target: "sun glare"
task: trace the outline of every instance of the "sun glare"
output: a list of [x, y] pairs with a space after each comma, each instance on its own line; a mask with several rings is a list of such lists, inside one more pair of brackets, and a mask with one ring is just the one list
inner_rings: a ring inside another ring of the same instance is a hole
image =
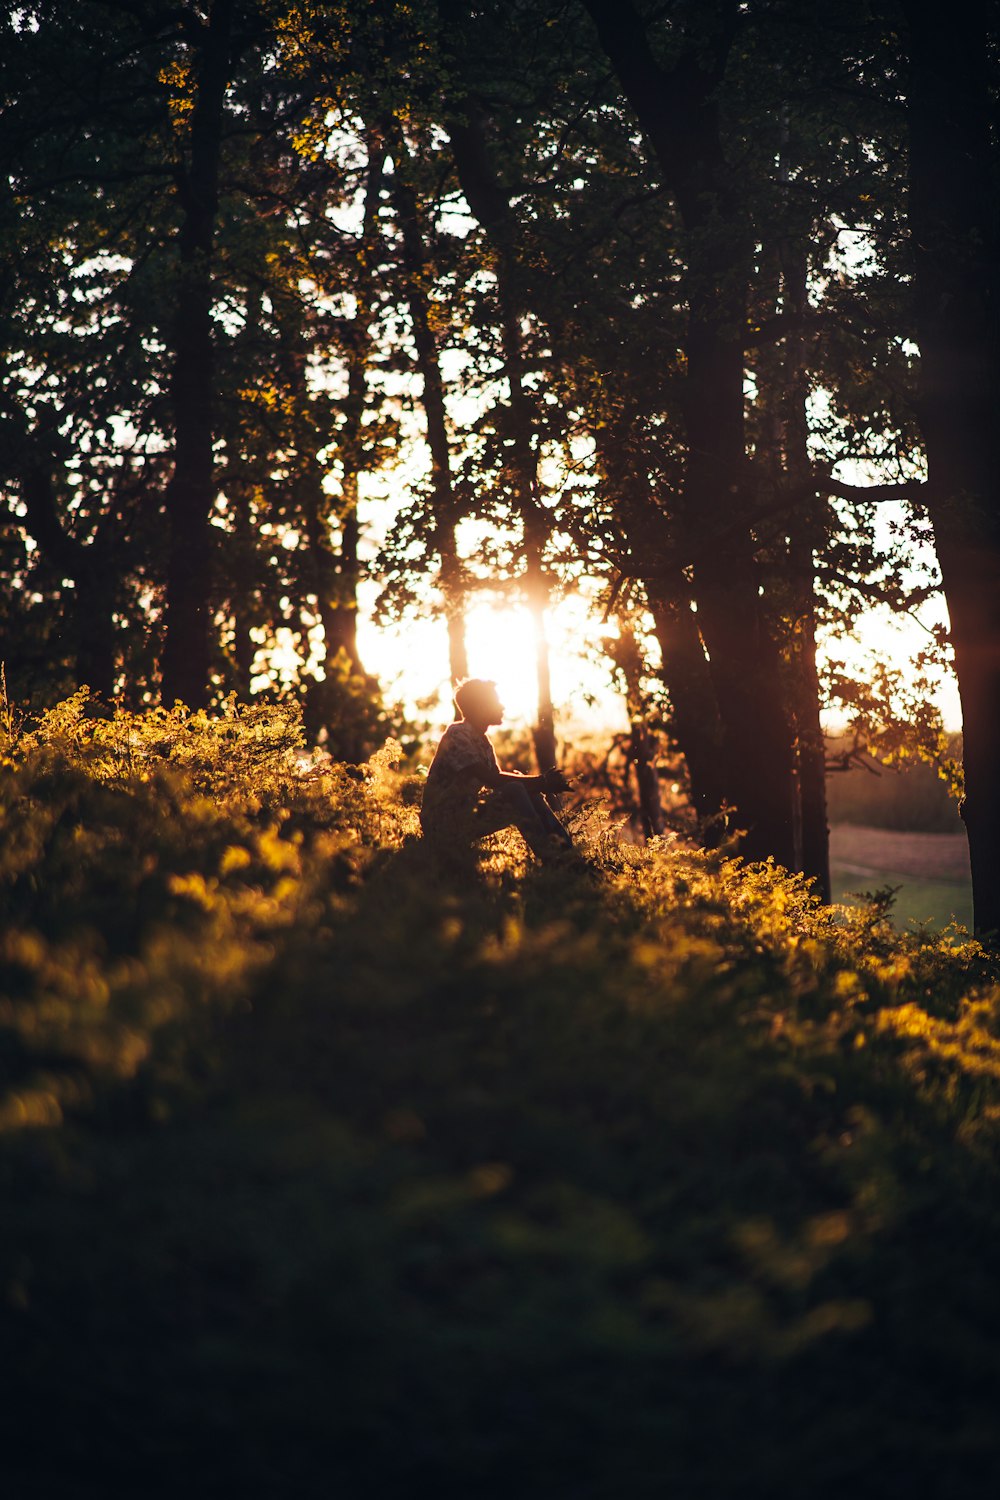
[[[570, 725], [615, 730], [625, 726], [625, 711], [621, 698], [610, 685], [608, 669], [593, 657], [605, 628], [584, 598], [576, 595], [556, 603], [547, 615], [552, 691], [559, 733]], [[452, 716], [445, 627], [441, 619], [414, 619], [404, 624], [381, 628], [364, 616], [359, 624], [359, 644], [366, 667], [381, 679], [387, 698], [400, 700], [408, 709], [420, 708], [438, 725], [446, 724]], [[466, 638], [470, 675], [495, 680], [505, 711], [505, 723], [513, 728], [533, 723], [537, 700], [535, 637], [531, 615], [525, 607], [481, 601], [471, 607], [466, 618]]]
[[479, 609], [469, 614], [466, 636], [471, 675], [495, 680], [500, 700], [505, 709], [507, 722], [531, 722], [537, 697], [535, 666], [535, 638], [532, 620], [527, 610], [507, 607], [502, 609]]

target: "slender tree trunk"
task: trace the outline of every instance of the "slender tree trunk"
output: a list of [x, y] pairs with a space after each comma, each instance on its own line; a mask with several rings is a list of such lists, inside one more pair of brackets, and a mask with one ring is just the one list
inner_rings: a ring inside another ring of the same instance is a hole
[[[363, 671], [357, 640], [358, 592], [361, 570], [359, 554], [360, 526], [358, 510], [359, 475], [362, 461], [359, 451], [361, 420], [353, 411], [344, 434], [343, 471], [341, 490], [341, 537], [335, 577], [335, 597], [326, 599], [321, 614], [324, 624], [327, 671], [334, 670], [337, 659], [343, 652], [353, 674], [362, 675]], [[366, 377], [362, 369], [355, 378], [358, 365], [351, 369], [351, 386], [366, 388]], [[352, 395], [348, 396], [348, 406], [353, 406]]]
[[[356, 312], [347, 330], [347, 386], [337, 438], [342, 473], [338, 511], [339, 543], [334, 543], [330, 502], [314, 446], [302, 451], [297, 482], [299, 506], [305, 522], [309, 579], [323, 633], [323, 677], [306, 678], [305, 725], [308, 738], [315, 740], [328, 733], [341, 756], [358, 761], [367, 753], [370, 724], [365, 706], [378, 684], [365, 672], [357, 642], [358, 588], [362, 572], [360, 556], [359, 481], [370, 462], [364, 418], [367, 410], [379, 234], [378, 220], [386, 152], [380, 138], [372, 131], [367, 136], [368, 163], [363, 222], [358, 247], [354, 284]], [[305, 349], [295, 355], [295, 375], [305, 401]], [[299, 612], [299, 632], [303, 659], [309, 658], [308, 623]], [[314, 443], [311, 432], [305, 443]]]
[[[368, 137], [369, 160], [363, 222], [355, 281], [356, 308], [348, 357], [348, 387], [344, 404], [344, 420], [338, 437], [342, 471], [340, 505], [341, 534], [334, 592], [319, 605], [324, 626], [326, 669], [329, 678], [336, 674], [338, 657], [343, 653], [353, 675], [365, 676], [357, 642], [358, 587], [361, 575], [359, 552], [360, 526], [358, 507], [360, 476], [367, 466], [364, 429], [368, 392], [368, 373], [372, 347], [371, 324], [375, 291], [374, 267], [378, 234], [378, 219], [386, 153], [383, 144], [372, 132]], [[320, 573], [329, 581], [325, 560], [320, 558]]]
[[657, 737], [650, 729], [647, 722], [641, 684], [644, 663], [640, 646], [631, 627], [627, 623], [622, 627], [618, 640], [608, 648], [624, 680], [630, 725], [630, 732], [626, 747], [626, 753], [635, 773], [640, 813], [644, 834], [648, 838], [664, 833], [665, 821], [660, 792], [660, 783], [656, 765]]
[[691, 802], [705, 843], [715, 844], [724, 830], [718, 815], [726, 799], [722, 760], [722, 731], [708, 662], [683, 579], [677, 578], [674, 589], [668, 592], [662, 585], [646, 585], [662, 662], [662, 672], [671, 707], [670, 728], [687, 766]]
[[656, 765], [656, 740], [642, 719], [635, 719], [631, 722], [628, 754], [635, 770], [641, 819], [646, 838], [662, 836], [666, 826], [660, 791], [660, 783]]
[[215, 391], [212, 319], [212, 263], [218, 202], [219, 166], [226, 90], [229, 78], [234, 0], [214, 0], [197, 61], [197, 91], [191, 120], [189, 161], [178, 183], [183, 215], [178, 240], [180, 268], [175, 291], [175, 313], [172, 326], [173, 364], [170, 391], [174, 430], [174, 473], [166, 494], [170, 533], [166, 577], [165, 636], [162, 662], [162, 699], [168, 705], [179, 699], [196, 708], [207, 703], [210, 665], [210, 615], [213, 578], [210, 516], [214, 499], [213, 439], [215, 415]]
[[531, 399], [523, 382], [523, 352], [520, 318], [512, 302], [509, 285], [511, 269], [501, 254], [497, 268], [504, 366], [509, 388], [513, 476], [524, 533], [523, 551], [525, 592], [534, 630], [537, 715], [532, 737], [540, 772], [556, 765], [556, 743], [546, 616], [550, 600], [549, 582], [544, 569], [543, 556], [549, 528], [548, 519], [538, 495], [536, 455], [534, 449], [534, 416]]
[[963, 714], [965, 795], [962, 811], [969, 839], [976, 931], [1000, 934], [1000, 476], [997, 412], [1000, 408], [1000, 239], [996, 218], [997, 152], [991, 141], [986, 6], [972, 3], [944, 23], [933, 11], [907, 0], [911, 56], [909, 111], [910, 141], [910, 200], [921, 380], [920, 416], [927, 448], [929, 504], [948, 607]]
[[[233, 513], [233, 534], [228, 544], [230, 589], [229, 609], [233, 634], [232, 661], [235, 691], [240, 702], [250, 702], [253, 667], [258, 647], [251, 634], [252, 627], [260, 621], [257, 603], [257, 538], [254, 531], [252, 503], [254, 484], [247, 458], [231, 449], [226, 474], [226, 491]], [[261, 333], [261, 296], [248, 293], [244, 309], [244, 326], [240, 337], [250, 359]]]
[[[804, 499], [789, 518], [789, 568], [792, 587], [791, 609], [793, 628], [791, 646], [792, 716], [795, 729], [799, 811], [797, 868], [815, 881], [816, 894], [827, 904], [831, 899], [831, 887], [826, 786], [826, 749], [820, 714], [820, 686], [816, 652], [816, 589], [815, 554], [822, 541], [825, 503], [808, 488], [809, 472], [807, 401], [808, 391], [803, 334], [797, 332], [787, 335], [783, 365], [782, 430], [786, 483]], [[787, 240], [781, 250], [783, 307], [793, 320], [802, 316], [807, 304], [807, 261], [803, 248]]]
[[258, 542], [253, 529], [249, 478], [239, 472], [239, 467], [229, 464], [226, 476], [226, 491], [233, 518], [233, 532], [228, 541], [228, 616], [231, 623], [232, 643], [230, 662], [234, 690], [239, 701], [245, 703], [250, 702], [253, 666], [258, 646], [251, 634], [252, 627], [259, 622], [259, 611], [256, 607], [257, 559], [256, 546]]
[[438, 342], [433, 327], [428, 286], [429, 274], [428, 256], [420, 206], [410, 178], [412, 162], [403, 133], [394, 118], [388, 118], [384, 131], [394, 160], [393, 196], [402, 237], [406, 297], [409, 308], [418, 370], [421, 377], [427, 441], [430, 454], [434, 518], [434, 546], [440, 561], [439, 581], [448, 633], [450, 676], [453, 686], [469, 675], [464, 623], [465, 605], [464, 570], [457, 550], [455, 531], [460, 512], [453, 485], [447, 413]]
[[338, 560], [331, 543], [328, 513], [329, 500], [325, 493], [318, 463], [309, 460], [298, 480], [301, 491], [301, 506], [305, 519], [311, 581], [316, 595], [318, 613], [323, 631], [327, 673], [333, 667], [339, 646], [335, 646], [340, 622], [337, 611], [339, 591]]
[[556, 739], [551, 685], [549, 648], [546, 629], [546, 610], [548, 598], [548, 587], [541, 570], [540, 562], [536, 561], [528, 580], [529, 604], [534, 630], [538, 706], [537, 719], [531, 732], [539, 771], [543, 772], [556, 766]]
[[253, 664], [256, 656], [256, 644], [251, 635], [245, 594], [234, 612], [233, 622], [234, 638], [234, 661], [237, 698], [244, 703], [248, 703], [252, 695]]
[[[820, 719], [820, 685], [816, 653], [816, 554], [823, 543], [827, 504], [811, 487], [807, 412], [808, 382], [803, 333], [793, 330], [778, 344], [759, 352], [756, 368], [761, 425], [758, 436], [754, 472], [766, 475], [769, 487], [795, 496], [794, 504], [781, 512], [779, 533], [764, 548], [771, 565], [765, 596], [783, 638], [783, 670], [789, 718], [794, 732], [794, 868], [812, 878], [817, 895], [826, 902], [830, 901], [829, 834], [827, 821], [825, 740]], [[781, 310], [796, 330], [807, 306], [807, 261], [802, 239], [786, 231], [768, 258], [775, 268], [768, 312]], [[787, 132], [783, 130], [782, 145], [787, 145]]]
[[534, 623], [538, 710], [533, 735], [538, 766], [543, 771], [555, 765], [556, 747], [547, 635], [545, 620], [550, 591], [543, 563], [544, 548], [549, 536], [549, 519], [538, 495], [537, 460], [534, 448], [534, 413], [530, 394], [524, 384], [524, 361], [521, 313], [515, 291], [517, 277], [516, 226], [510, 203], [491, 160], [481, 111], [474, 100], [465, 98], [448, 128], [460, 184], [472, 211], [488, 235], [493, 248], [503, 364], [509, 392], [510, 469], [515, 500], [524, 530], [524, 584], [528, 607]]

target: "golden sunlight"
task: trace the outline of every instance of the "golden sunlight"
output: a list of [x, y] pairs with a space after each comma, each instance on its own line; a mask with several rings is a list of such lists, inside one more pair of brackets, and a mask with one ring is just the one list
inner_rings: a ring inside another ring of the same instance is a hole
[[[623, 700], [608, 683], [608, 664], [599, 660], [601, 638], [608, 630], [586, 599], [577, 594], [556, 603], [547, 614], [553, 698], [556, 706], [558, 732], [573, 727], [620, 729], [626, 726]], [[419, 619], [383, 628], [364, 615], [359, 622], [359, 644], [366, 666], [382, 680], [387, 696], [411, 708], [420, 705], [436, 723], [444, 724], [452, 717], [445, 628], [441, 619]], [[495, 680], [506, 711], [505, 723], [514, 728], [533, 722], [537, 699], [534, 628], [528, 609], [522, 606], [481, 601], [471, 605], [465, 622], [470, 675]]]

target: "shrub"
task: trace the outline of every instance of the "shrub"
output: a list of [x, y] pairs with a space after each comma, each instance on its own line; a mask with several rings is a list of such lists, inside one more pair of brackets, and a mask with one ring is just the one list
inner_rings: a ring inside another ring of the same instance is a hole
[[495, 838], [476, 871], [452, 881], [427, 861], [416, 834], [416, 787], [391, 743], [361, 768], [304, 755], [295, 716], [282, 708], [89, 720], [75, 699], [11, 738], [0, 776], [0, 886], [8, 919], [0, 947], [0, 1159], [8, 1205], [0, 1260], [12, 1492], [116, 1493], [310, 1492], [597, 1496], [867, 1494], [978, 1484], [998, 1458], [993, 1418], [1000, 1308], [993, 1272], [1000, 1107], [1000, 995], [994, 963], [966, 933], [894, 932], [881, 907], [822, 908], [803, 879], [662, 840], [637, 848], [592, 812], [577, 832], [598, 875], [533, 866], [513, 833]]

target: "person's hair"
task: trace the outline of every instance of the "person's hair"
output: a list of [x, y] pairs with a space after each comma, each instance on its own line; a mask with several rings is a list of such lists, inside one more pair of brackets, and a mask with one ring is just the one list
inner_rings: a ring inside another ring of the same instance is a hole
[[469, 678], [460, 683], [454, 694], [454, 702], [463, 718], [469, 717], [470, 713], [475, 713], [477, 706], [482, 704], [486, 698], [496, 698], [496, 684], [492, 680]]

